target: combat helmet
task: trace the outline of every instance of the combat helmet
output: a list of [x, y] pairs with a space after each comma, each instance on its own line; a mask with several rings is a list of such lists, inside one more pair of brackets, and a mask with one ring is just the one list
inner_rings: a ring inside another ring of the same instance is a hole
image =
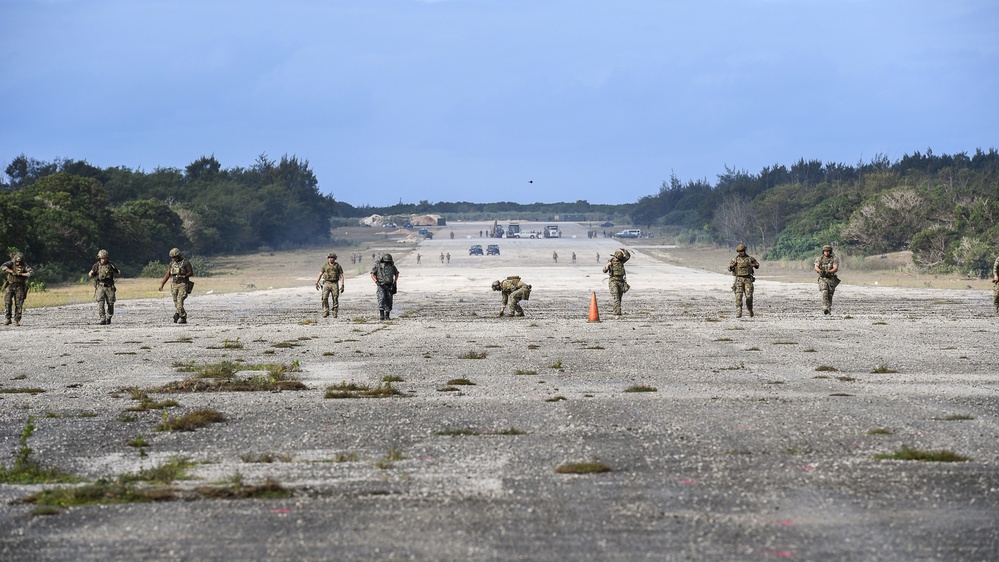
[[381, 260], [380, 261], [384, 263], [393, 263], [393, 258], [390, 254], [386, 253], [381, 256]]
[[172, 258], [176, 258], [180, 256], [181, 256], [181, 252], [179, 248], [174, 248], [169, 251], [169, 256]]
[[109, 254], [107, 250], [105, 249], [101, 249], [97, 254], [98, 259], [105, 259], [109, 258]]
[[614, 253], [614, 257], [620, 259], [622, 259], [624, 256], [624, 251], [619, 249]]
[[822, 251], [828, 251], [832, 252], [833, 251], [833, 247], [830, 245], [825, 245], [822, 247]]
[[12, 259], [15, 262], [22, 262], [23, 260], [23, 254], [19, 252], [15, 252], [17, 253], [13, 254]]
[[745, 244], [740, 243], [735, 248], [737, 252], [741, 252], [746, 250], [747, 248]]
[[338, 257], [336, 253], [330, 252], [327, 257], [329, 260], [330, 258], [335, 259]]
[[501, 290], [502, 286], [501, 282], [497, 280], [493, 282], [491, 286], [492, 290], [497, 291]]

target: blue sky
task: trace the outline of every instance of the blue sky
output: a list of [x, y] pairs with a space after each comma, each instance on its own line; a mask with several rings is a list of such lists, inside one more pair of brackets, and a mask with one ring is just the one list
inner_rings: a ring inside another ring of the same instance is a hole
[[664, 179], [715, 179], [728, 168], [756, 173], [769, 164], [792, 164], [800, 158], [854, 164], [883, 154], [893, 160], [929, 148], [939, 154], [999, 147], [999, 3], [992, 0], [324, 0], [0, 0], [0, 162], [4, 167], [20, 153], [43, 161], [65, 158], [150, 171], [158, 167], [182, 167], [212, 153], [225, 167], [250, 166], [262, 152], [276, 160], [287, 153], [309, 161], [323, 191], [355, 206], [428, 201], [627, 203], [657, 192]]

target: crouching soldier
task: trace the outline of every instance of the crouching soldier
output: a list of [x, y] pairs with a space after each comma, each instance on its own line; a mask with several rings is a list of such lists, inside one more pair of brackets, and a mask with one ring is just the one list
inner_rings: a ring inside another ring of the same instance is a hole
[[114, 310], [116, 295], [115, 281], [121, 274], [120, 270], [109, 260], [109, 252], [102, 248], [97, 254], [98, 262], [93, 265], [88, 275], [94, 279], [95, 289], [95, 300], [98, 304], [100, 319], [99, 325], [110, 325]]
[[750, 317], [754, 316], [753, 306], [754, 276], [754, 270], [761, 266], [756, 259], [746, 253], [747, 248], [745, 244], [740, 244], [736, 247], [737, 255], [730, 263], [728, 269], [735, 277], [733, 288], [735, 293], [737, 310], [736, 317], [741, 317], [743, 310], [743, 296], [745, 296], [745, 303]]
[[501, 291], [502, 299], [502, 307], [498, 314], [499, 318], [503, 316], [509, 302], [510, 307], [510, 311], [506, 316], [524, 316], [524, 312], [522, 308], [519, 304], [521, 300], [529, 300], [531, 289], [531, 285], [522, 282], [520, 276], [510, 276], [501, 282], [497, 280], [492, 283], [492, 289], [495, 291]]

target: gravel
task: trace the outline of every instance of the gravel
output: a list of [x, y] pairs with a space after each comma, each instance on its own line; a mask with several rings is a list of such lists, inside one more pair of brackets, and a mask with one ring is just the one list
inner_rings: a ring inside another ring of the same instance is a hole
[[[659, 262], [635, 240], [622, 319], [612, 319], [604, 277], [593, 255], [609, 256], [619, 243], [566, 228], [560, 240], [499, 240], [502, 256], [465, 256], [468, 244], [478, 243], [482, 223], [454, 226], [456, 237], [421, 242], [423, 265], [416, 265], [415, 252], [398, 254], [401, 273], [394, 319], [378, 322], [373, 288], [363, 275], [347, 284], [338, 318], [320, 318], [317, 293], [306, 276], [302, 288], [193, 296], [188, 301], [190, 325], [174, 326], [169, 298], [120, 301], [112, 326], [97, 326], [94, 304], [27, 310], [21, 327], [0, 329], [7, 360], [0, 372], [0, 389], [43, 388], [42, 394], [0, 393], [0, 464], [12, 465], [27, 418], [33, 415], [32, 460], [94, 480], [135, 472], [180, 456], [197, 462], [190, 479], [173, 483], [181, 497], [194, 498], [193, 490], [240, 478], [249, 485], [273, 479], [293, 492], [287, 499], [251, 500], [192, 499], [158, 503], [70, 507], [45, 517], [20, 499], [50, 485], [0, 485], [0, 556], [1, 560], [429, 560], [761, 560], [789, 557], [810, 560], [987, 560], [999, 558], [999, 402], [993, 364], [995, 332], [990, 295], [980, 291], [916, 290], [840, 285], [831, 317], [823, 317], [816, 285], [757, 281], [756, 317], [735, 319], [730, 278]], [[152, 394], [153, 400], [177, 399], [171, 416], [206, 407], [223, 412], [227, 421], [190, 432], [155, 432], [164, 411], [127, 412], [136, 403], [123, 388], [151, 389], [190, 376], [175, 365], [223, 362], [299, 364], [307, 391]], [[500, 301], [490, 282], [517, 273], [534, 287], [524, 318], [495, 318]], [[324, 399], [325, 387], [347, 381], [376, 386], [391, 374], [401, 398]], [[972, 460], [956, 463], [875, 460], [901, 448], [954, 451]], [[600, 461], [613, 469], [601, 475], [556, 474], [556, 466]], [[597, 293], [602, 322], [586, 322], [591, 292]], [[244, 461], [266, 454], [291, 458], [268, 463]], [[128, 443], [140, 435], [148, 442], [144, 456]], [[454, 377], [476, 383], [441, 392]], [[430, 258], [443, 251], [453, 255], [449, 266]], [[623, 392], [634, 384], [655, 387], [655, 392]], [[461, 359], [470, 352], [485, 353], [484, 359]], [[393, 451], [405, 459], [383, 461]]]

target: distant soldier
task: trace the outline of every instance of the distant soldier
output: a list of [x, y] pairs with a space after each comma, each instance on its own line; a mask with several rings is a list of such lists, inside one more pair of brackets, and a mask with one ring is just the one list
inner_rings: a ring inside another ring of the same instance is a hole
[[557, 252], [554, 252], [553, 250], [553, 260], [557, 265], [558, 256]]
[[741, 243], [736, 247], [737, 255], [730, 263], [728, 269], [735, 277], [733, 287], [736, 297], [737, 312], [735, 317], [741, 317], [743, 309], [743, 297], [745, 294], [745, 303], [750, 317], [754, 316], [753, 306], [754, 278], [754, 270], [761, 266], [756, 259], [746, 254], [747, 246]]
[[572, 252], [571, 257], [571, 263], [575, 264], [576, 262], [576, 256], [575, 252]]
[[450, 262], [451, 257], [449, 251], [446, 255], [446, 258], [448, 265]]
[[502, 317], [509, 303], [511, 311], [506, 315], [511, 317], [516, 316], [524, 316], [524, 312], [522, 308], [519, 304], [521, 300], [529, 300], [531, 289], [531, 285], [522, 282], [520, 276], [510, 276], [501, 282], [497, 280], [492, 283], [492, 289], [495, 291], [501, 291], [502, 299], [502, 307], [497, 316]]
[[596, 253], [596, 260], [599, 264], [600, 260], [600, 254], [598, 253]]
[[187, 324], [187, 314], [183, 303], [193, 289], [194, 283], [189, 279], [194, 275], [193, 267], [189, 261], [182, 256], [181, 251], [177, 248], [172, 248], [169, 253], [171, 261], [167, 271], [162, 280], [158, 291], [162, 291], [167, 281], [171, 279], [171, 293], [175, 306], [175, 312], [173, 316], [174, 323]]
[[814, 263], [814, 271], [819, 274], [818, 281], [819, 289], [822, 295], [823, 303], [823, 313], [828, 316], [831, 312], [832, 301], [836, 286], [841, 282], [836, 274], [839, 268], [839, 260], [833, 253], [833, 249], [831, 245], [826, 245], [822, 247], [822, 255], [817, 258]]
[[322, 302], [323, 318], [328, 317], [330, 313], [330, 299], [332, 296], [332, 316], [337, 319], [339, 304], [339, 295], [345, 291], [345, 281], [344, 272], [340, 264], [336, 262], [337, 254], [333, 253], [329, 253], [327, 258], [328, 262], [322, 267], [316, 282], [316, 289], [322, 291]]
[[440, 261], [442, 265], [445, 263], [445, 256], [443, 252], [440, 255]]
[[613, 300], [614, 306], [613, 314], [616, 316], [622, 315], [621, 304], [622, 296], [630, 289], [630, 285], [626, 282], [626, 273], [624, 265], [630, 258], [630, 252], [622, 247], [614, 253], [612, 257], [603, 268], [603, 272], [609, 274], [609, 289]]
[[102, 248], [97, 254], [98, 262], [94, 264], [87, 275], [94, 279], [95, 289], [95, 302], [99, 304], [100, 325], [110, 325], [114, 310], [114, 305], [116, 301], [116, 294], [115, 281], [121, 274], [120, 270], [109, 260], [109, 252]]
[[11, 325], [13, 312], [13, 325], [19, 327], [27, 291], [27, 280], [33, 273], [33, 269], [24, 262], [23, 254], [19, 252], [13, 255], [11, 260], [0, 265], [0, 271], [6, 274], [6, 287], [4, 295], [5, 313], [4, 325]]
[[385, 253], [380, 260], [371, 270], [371, 278], [376, 284], [376, 293], [379, 312], [380, 316], [380, 320], [391, 320], [390, 315], [393, 305], [393, 297], [397, 290], [397, 282], [399, 275], [399, 271], [394, 264], [391, 254]]
[[421, 254], [418, 253], [416, 257], [417, 263], [418, 264], [422, 263], [421, 262]]
[[994, 307], [997, 314], [999, 314], [999, 257], [995, 260], [992, 271], [993, 275], [992, 282], [993, 280], [993, 297]]

